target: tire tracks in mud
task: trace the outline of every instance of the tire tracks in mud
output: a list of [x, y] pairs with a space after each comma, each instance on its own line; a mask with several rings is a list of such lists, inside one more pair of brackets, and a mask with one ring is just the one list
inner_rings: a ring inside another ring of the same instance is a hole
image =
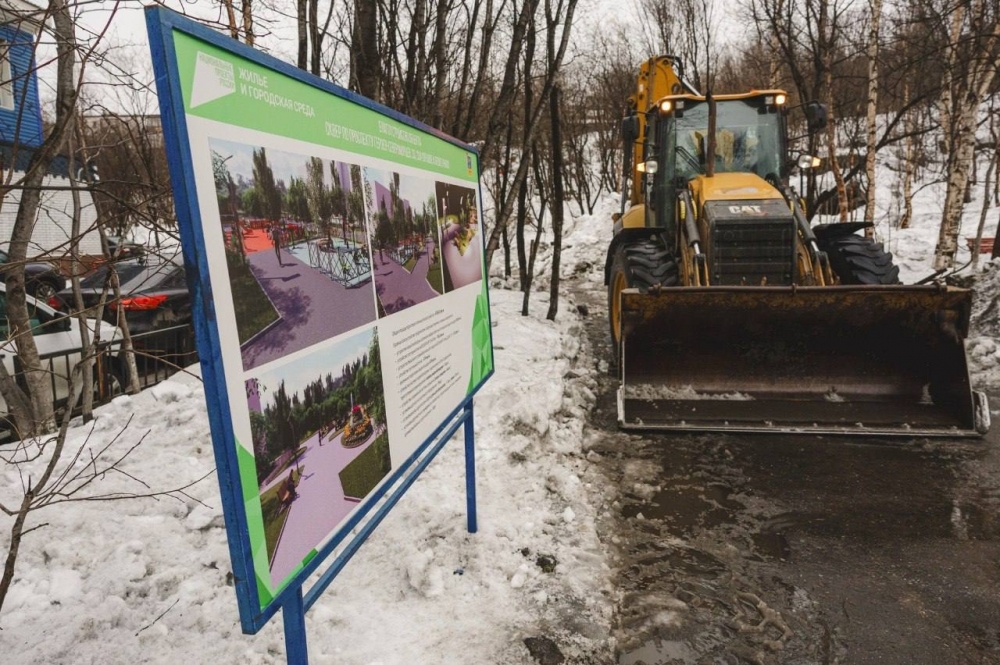
[[994, 431], [985, 442], [915, 440], [906, 442], [800, 436], [626, 433], [616, 426], [616, 378], [607, 372], [610, 354], [605, 291], [593, 274], [600, 266], [578, 266], [568, 285], [574, 300], [586, 306], [585, 333], [597, 368], [596, 403], [588, 422], [587, 459], [607, 478], [607, 497], [599, 516], [599, 535], [613, 553], [617, 602], [614, 633], [619, 665], [692, 663], [764, 664], [871, 663], [1000, 663], [1000, 571], [1000, 457], [995, 449], [1000, 433]]
[[616, 408], [617, 379], [607, 370], [611, 353], [606, 315], [606, 294], [596, 289], [594, 280], [579, 278], [570, 282], [573, 298], [586, 306], [585, 330], [598, 369], [597, 402], [589, 420], [588, 459], [603, 472], [612, 491], [599, 519], [599, 533], [615, 556], [617, 599], [615, 633], [617, 647], [616, 662], [622, 665], [673, 663], [840, 663], [841, 651], [836, 633], [815, 614], [808, 593], [775, 577], [766, 562], [788, 551], [781, 530], [783, 509], [746, 491], [746, 479], [733, 460], [725, 438], [709, 435], [635, 435], [618, 430]]

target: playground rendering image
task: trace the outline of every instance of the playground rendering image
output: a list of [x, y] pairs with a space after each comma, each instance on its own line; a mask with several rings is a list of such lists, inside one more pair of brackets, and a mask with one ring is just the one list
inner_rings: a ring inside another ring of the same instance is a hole
[[480, 251], [481, 239], [476, 238], [479, 229], [476, 200], [476, 193], [474, 189], [438, 182], [435, 193], [438, 205], [437, 212], [440, 223], [440, 232], [443, 262], [443, 276], [446, 291], [451, 291], [481, 280], [482, 276], [482, 259]]
[[377, 313], [372, 291], [372, 267], [364, 221], [365, 207], [361, 168], [357, 165], [294, 154], [212, 138], [210, 144], [221, 228], [223, 233], [244, 369], [249, 370], [376, 320]]
[[[373, 327], [326, 348], [248, 379], [246, 386], [265, 537], [272, 582], [278, 586], [350, 513], [391, 470], [378, 337]], [[315, 368], [330, 368], [325, 373]]]
[[365, 168], [364, 175], [371, 192], [369, 215], [370, 244], [373, 253], [374, 277], [380, 316], [389, 315], [433, 298], [444, 293], [435, 199], [435, 183], [430, 180]]

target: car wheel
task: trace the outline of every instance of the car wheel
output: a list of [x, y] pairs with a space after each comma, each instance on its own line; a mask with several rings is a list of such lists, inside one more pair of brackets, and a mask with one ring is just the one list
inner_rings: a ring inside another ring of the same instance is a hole
[[41, 302], [48, 304], [49, 299], [56, 295], [58, 290], [52, 283], [45, 281], [39, 281], [31, 283], [29, 294]]

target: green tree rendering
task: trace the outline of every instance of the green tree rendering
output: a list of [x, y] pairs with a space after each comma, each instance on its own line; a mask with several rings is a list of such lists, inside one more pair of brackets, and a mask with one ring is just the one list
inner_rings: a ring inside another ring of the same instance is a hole
[[316, 218], [308, 197], [308, 186], [306, 182], [301, 179], [291, 176], [286, 196], [286, 208], [291, 216], [296, 219], [308, 223], [313, 222]]
[[325, 170], [323, 160], [316, 157], [311, 157], [306, 164], [306, 188], [308, 203], [313, 219], [321, 228], [325, 236], [329, 239], [331, 235], [330, 223], [333, 212], [331, 194], [327, 188], [324, 179]]
[[361, 167], [357, 165], [351, 165], [350, 171], [351, 183], [351, 190], [347, 197], [347, 209], [350, 223], [353, 227], [358, 226], [363, 224], [365, 216], [365, 203], [362, 181], [363, 181]]
[[343, 238], [345, 242], [352, 238], [349, 234], [348, 203], [347, 198], [347, 193], [340, 179], [339, 173], [336, 167], [336, 162], [330, 162], [330, 171], [333, 180], [329, 197], [332, 217], [341, 219]]
[[[276, 461], [283, 458], [286, 465], [293, 459], [302, 442], [317, 431], [335, 432], [343, 429], [351, 413], [352, 406], [361, 406], [369, 417], [376, 436], [385, 436], [386, 412], [378, 335], [374, 330], [367, 351], [362, 357], [343, 365], [339, 374], [330, 373], [318, 377], [293, 394], [288, 394], [284, 380], [273, 393], [273, 400], [258, 417], [250, 416], [258, 478], [261, 483], [276, 470]], [[386, 458], [378, 464], [389, 463], [386, 447]]]
[[262, 216], [272, 221], [280, 221], [282, 212], [282, 195], [267, 159], [265, 147], [253, 150], [252, 161], [253, 167], [254, 189], [258, 190], [263, 202], [262, 206], [264, 214]]

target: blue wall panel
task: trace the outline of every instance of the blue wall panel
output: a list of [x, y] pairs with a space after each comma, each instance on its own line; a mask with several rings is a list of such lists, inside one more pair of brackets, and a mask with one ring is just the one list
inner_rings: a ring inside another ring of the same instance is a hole
[[42, 123], [38, 92], [37, 76], [34, 68], [32, 34], [19, 30], [13, 25], [0, 26], [0, 37], [10, 45], [9, 53], [12, 78], [14, 82], [14, 110], [0, 109], [0, 143], [9, 145], [18, 144], [25, 147], [37, 147], [41, 144], [42, 134]]

